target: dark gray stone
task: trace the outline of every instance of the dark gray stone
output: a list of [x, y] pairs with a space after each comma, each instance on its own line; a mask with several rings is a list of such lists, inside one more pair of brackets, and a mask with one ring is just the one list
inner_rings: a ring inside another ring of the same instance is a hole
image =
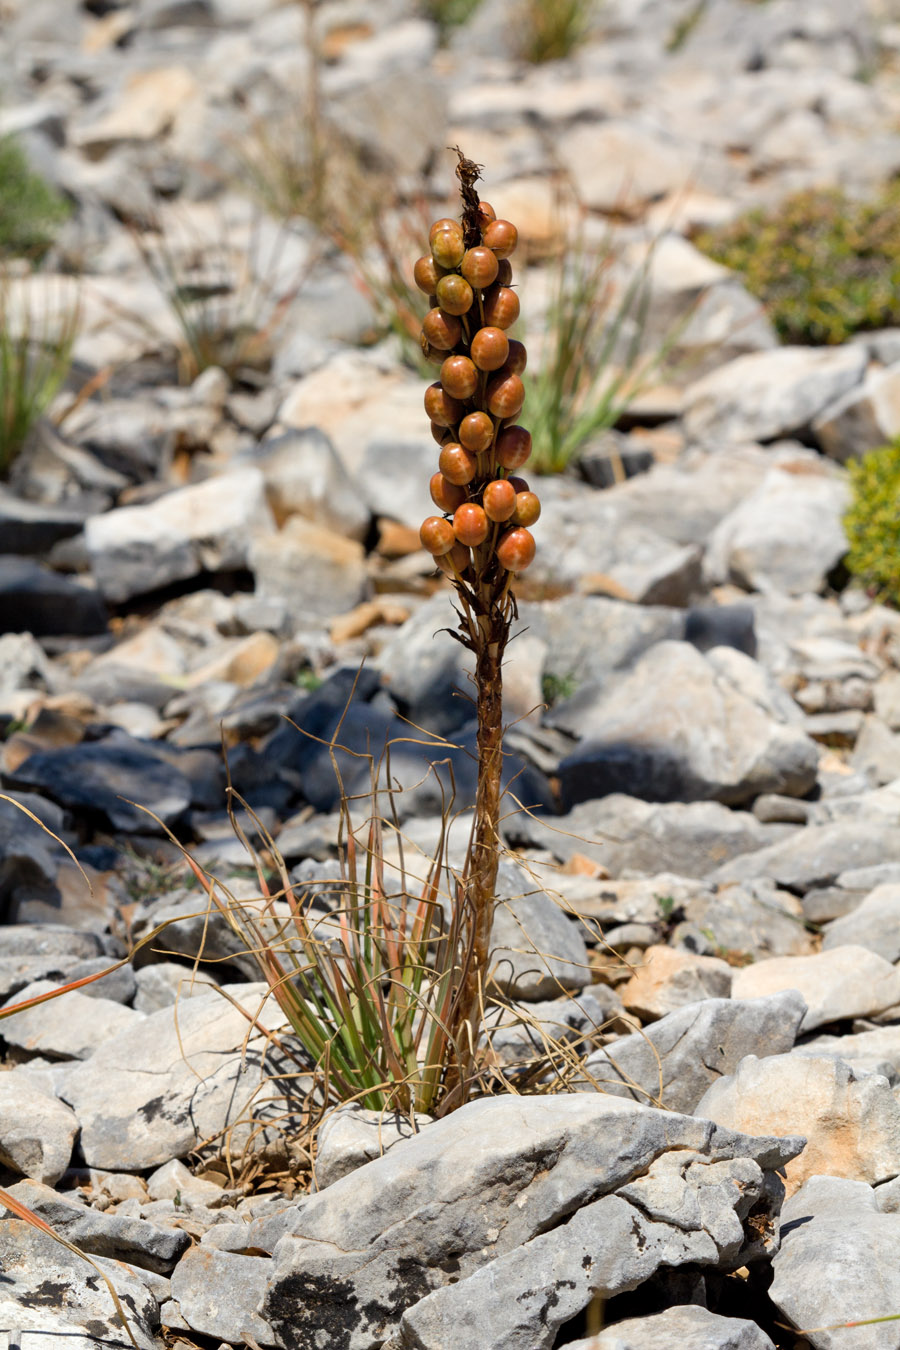
[[0, 632], [28, 632], [38, 637], [62, 635], [89, 636], [105, 633], [107, 629], [106, 607], [98, 593], [29, 559], [0, 554]]

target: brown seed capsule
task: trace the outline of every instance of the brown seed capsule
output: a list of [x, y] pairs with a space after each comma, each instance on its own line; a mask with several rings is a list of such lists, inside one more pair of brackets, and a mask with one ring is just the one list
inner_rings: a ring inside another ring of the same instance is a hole
[[541, 512], [541, 504], [537, 494], [527, 490], [521, 490], [516, 493], [514, 511], [511, 518], [515, 525], [524, 526], [531, 526], [539, 519]]
[[504, 367], [511, 373], [521, 375], [525, 370], [527, 363], [527, 353], [524, 343], [515, 339], [510, 339], [508, 343], [509, 353]]
[[418, 259], [414, 266], [414, 277], [417, 287], [426, 294], [430, 295], [434, 293], [437, 283], [443, 273], [442, 269], [438, 268], [432, 256], [423, 256]]
[[436, 233], [431, 240], [431, 249], [434, 260], [438, 267], [449, 269], [458, 267], [466, 252], [462, 229], [457, 223]]
[[492, 221], [496, 220], [496, 212], [489, 202], [481, 201], [479, 204], [479, 217], [483, 228]]
[[516, 227], [510, 222], [502, 219], [496, 219], [483, 230], [483, 239], [484, 245], [490, 248], [498, 259], [507, 259], [515, 250], [517, 243], [518, 235]]
[[524, 478], [512, 475], [509, 475], [507, 479], [513, 486], [517, 494], [529, 491], [529, 484]]
[[441, 308], [434, 308], [429, 311], [424, 318], [422, 326], [423, 332], [430, 345], [443, 351], [452, 351], [460, 340], [462, 333], [462, 329], [459, 319], [455, 316], [445, 313]]
[[471, 341], [470, 347], [471, 357], [476, 366], [483, 371], [496, 371], [507, 361], [509, 350], [509, 341], [502, 329], [495, 327], [485, 327], [477, 331]]
[[[505, 329], [511, 327], [519, 317], [520, 307], [517, 293], [509, 287], [502, 286], [491, 289], [484, 297], [483, 311], [485, 323]], [[438, 283], [438, 294], [440, 297], [440, 289], [450, 278], [444, 277]]]
[[489, 381], [486, 392], [487, 406], [491, 414], [504, 419], [514, 417], [521, 411], [525, 398], [525, 391], [521, 378], [517, 375], [511, 374], [506, 376], [498, 375]]
[[462, 274], [474, 289], [482, 290], [490, 286], [496, 279], [498, 268], [497, 258], [491, 250], [482, 246], [476, 246], [466, 250], [459, 265]]
[[443, 446], [439, 458], [439, 468], [441, 473], [453, 486], [464, 486], [472, 481], [477, 471], [477, 458], [458, 443], [450, 442]]
[[429, 244], [431, 244], [436, 236], [443, 230], [450, 228], [460, 229], [458, 221], [452, 218], [441, 218], [432, 224], [429, 231]]
[[447, 394], [440, 383], [436, 383], [429, 386], [426, 390], [424, 403], [426, 412], [433, 422], [445, 427], [454, 427], [465, 413], [465, 407], [458, 400]]
[[482, 500], [485, 513], [490, 520], [496, 522], [505, 522], [511, 518], [516, 508], [516, 493], [511, 484], [506, 479], [498, 479], [488, 483], [483, 490]]
[[448, 428], [433, 421], [430, 424], [432, 437], [439, 445], [443, 445], [450, 437], [450, 432]]
[[465, 355], [455, 354], [447, 357], [441, 367], [441, 382], [444, 389], [452, 398], [464, 400], [472, 396], [478, 385], [478, 372], [472, 361]]
[[439, 472], [432, 475], [430, 482], [430, 494], [433, 501], [440, 510], [451, 515], [466, 499], [467, 495], [463, 486], [454, 485]]
[[485, 451], [492, 443], [494, 432], [494, 425], [489, 415], [484, 412], [479, 411], [471, 413], [464, 417], [459, 425], [459, 440], [467, 450], [476, 453]]
[[531, 453], [532, 443], [531, 435], [525, 427], [514, 425], [503, 429], [497, 438], [496, 447], [496, 458], [499, 465], [509, 470], [514, 470], [522, 466], [528, 459]]
[[534, 538], [526, 528], [516, 527], [507, 531], [498, 543], [496, 552], [500, 564], [510, 572], [520, 572], [526, 569], [534, 559], [536, 548]]
[[424, 548], [434, 556], [446, 554], [453, 546], [455, 542], [454, 526], [442, 516], [431, 516], [424, 521], [420, 529], [420, 540]]
[[499, 286], [510, 286], [513, 274], [511, 263], [506, 259], [500, 259], [498, 266], [498, 273], [496, 281]]
[[457, 540], [468, 547], [475, 547], [484, 541], [489, 531], [489, 523], [486, 515], [482, 507], [473, 502], [468, 502], [459, 507], [453, 517], [453, 527]]
[[449, 314], [458, 316], [467, 313], [471, 307], [474, 299], [472, 288], [466, 280], [457, 273], [449, 273], [438, 280], [435, 294], [441, 308]]
[[423, 333], [421, 340], [421, 346], [424, 357], [430, 364], [441, 365], [446, 356], [446, 352], [432, 346], [425, 338]]
[[441, 570], [452, 576], [458, 573], [464, 573], [470, 562], [469, 549], [458, 541], [448, 553], [437, 558], [437, 563]]

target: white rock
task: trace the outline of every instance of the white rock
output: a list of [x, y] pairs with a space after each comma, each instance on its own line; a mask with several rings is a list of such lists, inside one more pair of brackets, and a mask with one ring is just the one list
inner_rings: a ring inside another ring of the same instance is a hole
[[808, 1006], [800, 1031], [807, 1032], [830, 1022], [870, 1015], [900, 1002], [900, 972], [881, 957], [861, 946], [846, 945], [811, 956], [778, 957], [756, 963], [735, 972], [731, 994], [735, 998], [754, 998], [788, 989], [798, 989]]

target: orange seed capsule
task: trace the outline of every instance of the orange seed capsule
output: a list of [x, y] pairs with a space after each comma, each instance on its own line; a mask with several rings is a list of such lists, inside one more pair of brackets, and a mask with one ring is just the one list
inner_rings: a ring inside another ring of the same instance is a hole
[[526, 569], [534, 559], [536, 548], [534, 538], [526, 528], [515, 527], [504, 534], [497, 546], [497, 557], [503, 567], [512, 572], [520, 572]]
[[474, 453], [483, 452], [490, 446], [493, 439], [494, 425], [489, 415], [481, 411], [471, 413], [464, 417], [459, 425], [459, 440], [466, 449]]
[[449, 314], [457, 316], [467, 313], [473, 303], [474, 298], [472, 288], [466, 279], [458, 274], [451, 272], [439, 279], [435, 293], [440, 307]]
[[445, 312], [439, 308], [433, 308], [426, 314], [422, 327], [424, 335], [431, 346], [443, 351], [452, 351], [456, 346], [462, 334], [461, 324], [458, 318]]
[[514, 374], [495, 376], [488, 384], [486, 393], [488, 410], [494, 415], [501, 418], [515, 417], [522, 409], [525, 398], [524, 386], [520, 377]]
[[439, 466], [440, 472], [449, 483], [455, 486], [464, 486], [471, 482], [477, 471], [477, 458], [460, 444], [453, 442], [449, 442], [442, 447], [439, 459]]
[[472, 361], [466, 355], [457, 354], [446, 357], [440, 371], [442, 387], [453, 399], [468, 399], [475, 391], [478, 384], [478, 373]]
[[502, 219], [496, 219], [487, 225], [483, 232], [483, 239], [484, 245], [490, 248], [498, 259], [507, 259], [515, 250], [517, 243], [518, 235], [516, 227], [510, 222]]
[[498, 479], [490, 482], [485, 486], [482, 497], [484, 510], [489, 520], [496, 522], [504, 522], [511, 518], [516, 508], [516, 495], [515, 490], [508, 480]]
[[444, 427], [452, 427], [456, 425], [465, 412], [464, 406], [458, 400], [447, 394], [440, 383], [436, 383], [429, 386], [426, 390], [424, 403], [426, 412], [433, 422]]
[[510, 373], [521, 375], [527, 366], [527, 353], [524, 343], [515, 339], [509, 339], [508, 344], [509, 349], [505, 367]]
[[454, 527], [443, 516], [431, 516], [424, 521], [420, 529], [420, 540], [424, 548], [434, 556], [439, 556], [449, 552], [455, 542]]
[[454, 485], [438, 471], [430, 478], [430, 494], [433, 501], [440, 510], [448, 514], [453, 514], [466, 499], [466, 493], [463, 486]]
[[529, 484], [524, 478], [510, 475], [507, 480], [512, 484], [517, 494], [529, 491]]
[[429, 296], [434, 293], [438, 281], [443, 273], [437, 266], [432, 256], [423, 256], [418, 259], [414, 266], [414, 279], [418, 288]]
[[510, 344], [503, 329], [495, 327], [485, 327], [478, 330], [472, 338], [470, 346], [471, 357], [475, 365], [482, 371], [496, 371], [507, 362]]
[[482, 290], [490, 286], [496, 278], [498, 270], [497, 256], [490, 249], [483, 246], [476, 246], [466, 250], [459, 265], [463, 276], [473, 288]]
[[457, 267], [463, 259], [466, 251], [462, 230], [457, 223], [436, 233], [431, 241], [431, 251], [435, 262], [438, 267], [449, 269]]
[[528, 490], [516, 491], [514, 511], [511, 518], [514, 524], [527, 527], [532, 525], [539, 519], [541, 512], [541, 504], [537, 494]]
[[441, 556], [436, 559], [438, 566], [449, 575], [453, 576], [457, 572], [463, 574], [470, 563], [469, 549], [458, 541], [447, 554]]
[[492, 221], [496, 220], [496, 212], [490, 203], [482, 201], [479, 204], [479, 216], [483, 228]]
[[441, 218], [432, 224], [429, 231], [429, 244], [432, 243], [437, 234], [446, 229], [451, 228], [460, 229], [459, 222], [452, 218]]
[[[511, 327], [519, 317], [520, 307], [517, 293], [509, 287], [502, 286], [490, 291], [484, 298], [484, 323], [506, 329]], [[438, 283], [438, 295], [440, 298], [440, 289], [450, 278], [444, 277]]]
[[499, 464], [506, 469], [511, 471], [521, 467], [528, 459], [531, 453], [532, 441], [530, 432], [524, 427], [517, 425], [513, 425], [503, 429], [497, 438], [496, 447], [496, 457]]
[[480, 544], [486, 539], [489, 529], [489, 523], [483, 508], [475, 503], [469, 502], [460, 506], [454, 514], [453, 527], [457, 540], [468, 547], [474, 547]]
[[511, 263], [506, 259], [500, 259], [498, 266], [497, 284], [501, 286], [510, 286], [513, 274]]

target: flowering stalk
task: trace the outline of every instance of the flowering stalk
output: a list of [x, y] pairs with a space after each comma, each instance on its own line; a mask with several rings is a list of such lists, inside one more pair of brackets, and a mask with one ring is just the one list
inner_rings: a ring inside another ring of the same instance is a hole
[[462, 889], [467, 937], [457, 993], [455, 1025], [459, 1028], [456, 1080], [448, 1085], [451, 1096], [463, 1100], [475, 1075], [475, 1055], [488, 964], [498, 865], [502, 754], [502, 660], [516, 606], [510, 583], [533, 561], [536, 545], [528, 527], [540, 517], [540, 500], [515, 473], [530, 458], [531, 436], [516, 420], [524, 404], [525, 346], [506, 334], [520, 314], [509, 259], [517, 244], [517, 230], [479, 199], [475, 186], [480, 168], [457, 151], [463, 209], [461, 222], [444, 218], [430, 227], [430, 253], [415, 263], [415, 283], [430, 297], [432, 306], [423, 323], [422, 344], [426, 357], [440, 365], [440, 379], [426, 390], [425, 405], [440, 452], [438, 469], [430, 481], [431, 498], [443, 514], [427, 517], [420, 530], [421, 542], [452, 580], [460, 603], [460, 625], [452, 635], [474, 654], [477, 713], [478, 778], [472, 840]]

